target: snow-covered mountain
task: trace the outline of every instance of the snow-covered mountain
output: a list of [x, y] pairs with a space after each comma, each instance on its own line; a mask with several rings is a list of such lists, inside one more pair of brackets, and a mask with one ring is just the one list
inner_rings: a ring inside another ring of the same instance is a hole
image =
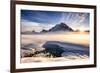
[[73, 29], [66, 24], [65, 23], [61, 23], [56, 25], [50, 29], [49, 28], [49, 32], [62, 31], [73, 31]]

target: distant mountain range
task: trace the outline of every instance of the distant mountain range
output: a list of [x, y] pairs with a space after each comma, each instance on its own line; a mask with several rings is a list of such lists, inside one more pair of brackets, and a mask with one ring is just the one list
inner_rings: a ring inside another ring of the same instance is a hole
[[[81, 30], [74, 30], [66, 24], [64, 23], [59, 23], [61, 24], [57, 24], [53, 27], [48, 30], [43, 29], [41, 32], [37, 32], [33, 30], [33, 31], [20, 32], [23, 34], [34, 34], [32, 33], [36, 34], [49, 32], [55, 32], [66, 31], [70, 32], [74, 31], [75, 32], [79, 32]], [[89, 30], [85, 30], [87, 31], [83, 31], [85, 32], [89, 32]]]

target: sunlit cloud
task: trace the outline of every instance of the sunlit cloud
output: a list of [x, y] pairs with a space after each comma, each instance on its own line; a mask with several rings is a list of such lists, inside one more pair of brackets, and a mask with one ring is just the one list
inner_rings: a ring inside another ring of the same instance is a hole
[[34, 31], [39, 32], [43, 30], [43, 29], [48, 30], [53, 27], [55, 26], [51, 24], [46, 24], [48, 25], [44, 24], [33, 22], [26, 20], [21, 20], [21, 30], [22, 32], [29, 31]]
[[66, 23], [66, 24], [76, 30], [78, 29], [81, 30], [88, 30], [89, 28], [89, 17], [90, 19], [89, 15], [90, 17], [89, 13], [86, 13], [82, 12], [84, 13], [78, 12], [63, 12], [49, 11], [41, 11], [27, 10], [21, 10], [21, 17], [22, 31], [26, 31], [24, 30], [29, 31], [30, 31], [34, 30], [38, 32], [42, 31], [43, 29], [48, 30], [52, 27], [56, 25], [57, 24], [61, 23], [62, 22]]

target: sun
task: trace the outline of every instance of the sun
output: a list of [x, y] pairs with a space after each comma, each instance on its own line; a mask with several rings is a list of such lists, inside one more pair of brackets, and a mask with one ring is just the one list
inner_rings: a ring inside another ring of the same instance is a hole
[[83, 32], [87, 29], [83, 27], [82, 27], [78, 27], [77, 30], [81, 32]]
[[86, 30], [82, 29], [79, 29], [80, 32], [84, 32]]

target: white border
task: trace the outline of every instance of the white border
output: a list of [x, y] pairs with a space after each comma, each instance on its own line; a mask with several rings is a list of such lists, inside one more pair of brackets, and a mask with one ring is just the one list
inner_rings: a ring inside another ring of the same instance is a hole
[[25, 64], [21, 63], [20, 62], [20, 11], [21, 9], [34, 10], [41, 10], [45, 11], [43, 10], [48, 11], [63, 11], [74, 12], [78, 11], [76, 12], [86, 12], [90, 13], [90, 31], [91, 29], [90, 34], [90, 39], [94, 39], [93, 34], [94, 36], [94, 13], [93, 9], [78, 8], [63, 7], [57, 7], [43, 6], [28, 5], [16, 5], [16, 15], [15, 13], [16, 17], [16, 69], [27, 68], [33, 68], [46, 67], [61, 66], [67, 66], [82, 65], [93, 64], [94, 62], [94, 40], [90, 40], [90, 57], [88, 61], [74, 61], [60, 62], [53, 62], [39, 63], [23, 63]]

